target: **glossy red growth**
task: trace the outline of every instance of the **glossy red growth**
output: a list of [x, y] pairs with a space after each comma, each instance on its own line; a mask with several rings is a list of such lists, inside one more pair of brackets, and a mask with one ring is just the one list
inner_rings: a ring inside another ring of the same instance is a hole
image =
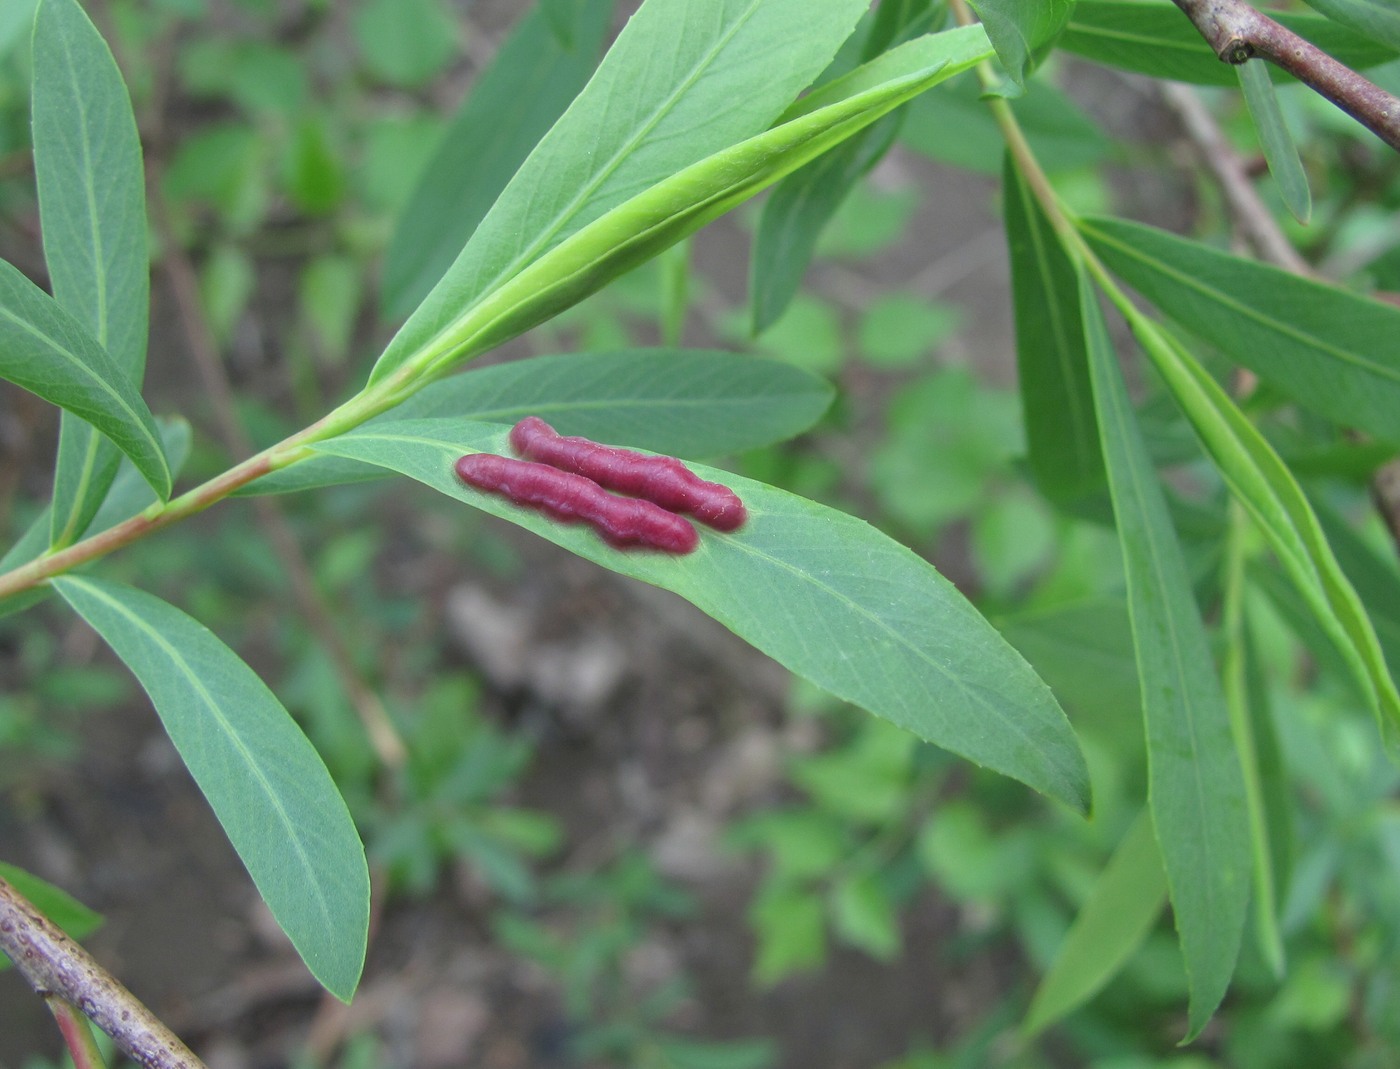
[[541, 418], [532, 416], [520, 421], [509, 434], [512, 447], [522, 457], [587, 477], [607, 489], [639, 497], [672, 512], [684, 512], [718, 530], [732, 533], [747, 521], [747, 511], [736, 493], [723, 485], [702, 480], [675, 458], [642, 454], [629, 450], [603, 445], [581, 437], [561, 436]]
[[456, 473], [464, 483], [479, 490], [503, 496], [514, 503], [531, 508], [563, 522], [587, 522], [609, 544], [617, 548], [652, 548], [675, 554], [688, 554], [698, 546], [698, 535], [690, 522], [649, 501], [612, 495], [589, 478], [544, 464], [522, 461], [491, 454], [482, 453], [463, 456], [455, 464]]

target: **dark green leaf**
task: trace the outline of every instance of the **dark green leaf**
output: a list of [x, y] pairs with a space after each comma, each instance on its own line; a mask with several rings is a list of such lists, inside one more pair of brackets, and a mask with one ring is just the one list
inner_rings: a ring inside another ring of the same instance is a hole
[[1248, 826], [1243, 780], [1225, 704], [1184, 561], [1169, 518], [1161, 486], [1146, 452], [1093, 288], [1080, 277], [1083, 325], [1107, 473], [1124, 559], [1147, 738], [1150, 807], [1165, 868], [1190, 988], [1188, 1039], [1200, 1033], [1223, 997], [1233, 972], [1244, 925], [1250, 887]]
[[171, 739], [213, 809], [271, 911], [319, 982], [347, 1003], [357, 986], [363, 963], [368, 931], [369, 879], [363, 848], [344, 802], [318, 754], [268, 688], [225, 644], [185, 613], [144, 592], [105, 581], [68, 575], [51, 580], [60, 595], [103, 637], [145, 688]]
[[[1060, 47], [1095, 61], [1155, 77], [1207, 85], [1233, 86], [1237, 79], [1229, 64], [1222, 63], [1184, 14], [1173, 3], [1132, 0], [1078, 0], [1069, 23], [1059, 42]], [[1396, 57], [1396, 50], [1319, 16], [1270, 11], [1270, 15], [1287, 28], [1305, 38], [1347, 66], [1357, 69], [1388, 62]], [[1291, 77], [1274, 67], [1269, 73], [1280, 80]]]
[[0, 376], [89, 421], [123, 451], [162, 498], [170, 494], [172, 476], [161, 446], [155, 421], [127, 374], [86, 331], [83, 325], [8, 263], [0, 261]]
[[[75, 0], [43, 0], [35, 24], [32, 104], [34, 161], [46, 261], [55, 301], [87, 329], [138, 390], [145, 366], [149, 296], [149, 274], [144, 179], [140, 142], [125, 84], [108, 47]], [[89, 424], [73, 414], [63, 414], [54, 490], [50, 539], [55, 548], [68, 545], [84, 533], [114, 476], [121, 454]]]
[[883, 157], [893, 142], [901, 122], [901, 113], [895, 113], [866, 128], [838, 147], [779, 182], [765, 204], [753, 245], [750, 267], [751, 332], [761, 334], [782, 316], [798, 289], [822, 231], [855, 184]]
[[[540, 415], [561, 432], [693, 459], [724, 455], [783, 441], [810, 428], [831, 404], [832, 388], [819, 377], [779, 361], [704, 350], [625, 350], [614, 352], [536, 357], [473, 370], [436, 382], [367, 426], [403, 419], [445, 416], [512, 424], [529, 415]], [[245, 488], [248, 494], [283, 492], [384, 476], [384, 469], [337, 457], [316, 456], [263, 478]]]
[[1254, 58], [1236, 67], [1248, 108], [1259, 136], [1264, 155], [1287, 209], [1300, 223], [1307, 225], [1311, 215], [1311, 196], [1308, 182], [1296, 145], [1283, 117], [1265, 61]]
[[397, 226], [385, 256], [381, 302], [387, 318], [405, 317], [443, 275], [524, 159], [577, 94], [594, 70], [612, 7], [612, 0], [553, 0], [523, 17], [500, 47], [491, 66], [481, 74], [445, 134], [437, 154], [427, 166]]
[[[468, 310], [557, 246], [640, 193], [709, 156], [763, 131], [823, 68], [869, 4], [859, 0], [648, 0], [630, 21], [576, 101], [532, 151], [477, 227], [456, 261], [393, 340], [372, 372], [371, 382], [382, 380], [418, 352], [442, 345], [443, 336]], [[625, 234], [614, 230], [607, 235], [613, 245]], [[795, 23], [804, 27], [801, 35], [788, 32]]]
[[1026, 429], [1030, 468], [1038, 488], [1051, 502], [1065, 507], [1103, 492], [1105, 477], [1086, 354], [1076, 274], [1051, 225], [1007, 154], [1004, 176], [1004, 214], [1010, 255], [1017, 349], [1018, 380]]
[[1142, 225], [1108, 218], [1081, 219], [1081, 232], [1107, 265], [1162, 311], [1296, 401], [1339, 422], [1391, 441], [1400, 439], [1400, 346], [1400, 309]]
[[416, 420], [363, 429], [316, 446], [319, 451], [383, 465], [427, 484], [445, 494], [516, 523], [610, 569], [677, 592], [761, 650], [823, 688], [952, 751], [1018, 779], [1080, 810], [1087, 803], [1087, 775], [1075, 738], [1048, 689], [953, 586], [924, 561], [863, 522], [768, 486], [700, 467], [702, 478], [718, 478], [735, 489], [751, 512], [748, 523], [733, 535], [704, 534], [699, 551], [684, 557], [612, 550], [591, 533], [464, 487], [452, 471], [456, 458], [471, 451], [508, 452], [505, 427], [452, 420]]

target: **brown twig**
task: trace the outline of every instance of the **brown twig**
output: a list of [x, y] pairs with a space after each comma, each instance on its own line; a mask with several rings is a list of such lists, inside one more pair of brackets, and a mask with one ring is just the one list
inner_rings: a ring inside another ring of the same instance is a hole
[[81, 947], [41, 913], [8, 882], [0, 876], [0, 947], [37, 994], [50, 1001], [56, 998], [73, 1006], [114, 1040], [120, 1051], [147, 1069], [204, 1069], [204, 1065], [161, 1021]]
[[[265, 496], [253, 500], [258, 522], [289, 579], [293, 598], [317, 639], [332, 660], [339, 680], [363, 725], [377, 755], [386, 767], [397, 770], [407, 760], [407, 750], [378, 694], [363, 679], [352, 654], [312, 578], [311, 568], [290, 525], [277, 505]], [[184, 332], [215, 412], [225, 444], [236, 455], [251, 455], [254, 447], [238, 418], [234, 396], [200, 298], [195, 270], [176, 239], [159, 194], [151, 197], [152, 214], [164, 245], [164, 264]]]
[[1276, 64], [1356, 119], [1393, 148], [1400, 152], [1400, 100], [1355, 72], [1277, 22], [1260, 13], [1243, 0], [1174, 0], [1223, 62], [1236, 65], [1256, 56]]

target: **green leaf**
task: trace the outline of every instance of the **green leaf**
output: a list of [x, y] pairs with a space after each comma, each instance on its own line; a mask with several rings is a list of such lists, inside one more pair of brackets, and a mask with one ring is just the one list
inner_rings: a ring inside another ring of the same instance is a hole
[[889, 896], [873, 873], [860, 873], [839, 880], [832, 888], [830, 906], [833, 929], [844, 942], [861, 949], [882, 962], [893, 960], [898, 954], [901, 944], [897, 913]]
[[0, 261], [0, 376], [90, 422], [126, 454], [163, 500], [170, 495], [173, 476], [161, 448], [155, 421], [127, 374], [86, 331], [83, 325], [8, 263]]
[[1026, 77], [1064, 29], [1075, 6], [1074, 0], [968, 0], [984, 25], [1001, 62], [1017, 86], [1024, 88]]
[[[35, 21], [32, 105], [34, 160], [45, 254], [54, 298], [104, 348], [132, 386], [139, 389], [145, 367], [149, 297], [149, 263], [141, 147], [127, 91], [111, 52], [76, 0], [44, 0]], [[55, 547], [65, 547], [83, 534], [116, 473], [120, 453], [89, 424], [72, 413], [63, 414], [55, 479], [50, 540]]]
[[793, 671], [840, 698], [858, 704], [925, 739], [1028, 784], [1082, 812], [1087, 803], [1087, 772], [1074, 735], [1049, 690], [974, 608], [930, 565], [864, 522], [765, 485], [697, 466], [702, 478], [719, 478], [736, 490], [750, 511], [749, 523], [733, 535], [704, 534], [699, 550], [684, 557], [610, 549], [590, 531], [554, 522], [534, 512], [464, 487], [454, 475], [454, 460], [468, 452], [508, 453], [505, 427], [452, 420], [415, 420], [366, 428], [317, 445], [316, 450], [382, 465], [414, 478], [451, 497], [507, 519], [612, 570], [676, 592]]
[[1056, 1022], [1092, 998], [1114, 976], [1143, 941], [1166, 904], [1167, 884], [1150, 814], [1144, 810], [1119, 845], [1075, 919], [1050, 968], [1036, 990], [1021, 1030], [1028, 1038]]
[[[857, 182], [885, 155], [898, 132], [904, 115], [903, 109], [875, 123], [836, 148], [779, 182], [763, 207], [750, 261], [750, 296], [753, 334], [760, 334], [780, 318], [795, 295], [823, 230]], [[932, 15], [929, 0], [905, 0], [879, 4], [861, 52], [862, 59], [871, 59], [928, 24]]]
[[411, 88], [421, 86], [430, 80], [449, 63], [457, 52], [458, 24], [439, 0], [362, 0], [351, 21], [354, 37], [371, 75], [390, 85]]
[[1156, 324], [1136, 314], [1130, 321], [1140, 344], [1150, 356], [1228, 486], [1266, 538], [1275, 555], [1368, 699], [1391, 755], [1400, 760], [1400, 694], [1390, 676], [1376, 632], [1355, 590], [1336, 560], [1313, 510], [1291, 473], [1266, 440], [1194, 358]]
[[[1217, 57], [1188, 19], [1174, 3], [1136, 0], [1078, 0], [1058, 46], [1098, 62], [1158, 78], [1208, 85], [1235, 86], [1236, 74]], [[1356, 70], [1388, 62], [1396, 57], [1396, 50], [1326, 19], [1312, 15], [1270, 11], [1270, 16], [1346, 65]], [[1290, 75], [1271, 65], [1270, 75], [1277, 79], [1291, 79]]]
[[358, 983], [368, 938], [369, 878], [363, 849], [346, 806], [315, 749], [262, 681], [220, 640], [187, 614], [142, 591], [104, 581], [68, 575], [51, 580], [62, 597], [103, 637], [145, 688], [169, 735], [278, 922], [317, 979], [333, 994], [348, 1002]]
[[1276, 182], [1285, 205], [1294, 218], [1306, 226], [1311, 215], [1311, 198], [1308, 180], [1292, 136], [1286, 124], [1267, 70], [1268, 63], [1261, 59], [1252, 59], [1236, 67], [1244, 97], [1258, 134], [1268, 167]]
[[1017, 350], [1018, 379], [1026, 430], [1030, 469], [1038, 489], [1055, 505], [1068, 506], [1103, 492], [1105, 476], [1089, 374], [1076, 273], [1048, 220], [1007, 153], [1004, 175], [1004, 215], [1010, 257]]
[[1328, 17], [1400, 53], [1400, 10], [1392, 0], [1305, 0], [1309, 5]]
[[481, 74], [445, 134], [436, 155], [427, 166], [398, 224], [385, 256], [381, 301], [387, 318], [405, 317], [447, 270], [524, 159], [579, 92], [595, 68], [612, 9], [612, 0], [553, 0], [524, 16], [499, 48], [490, 67]]
[[[671, 187], [677, 173], [763, 130], [828, 61], [867, 5], [865, 0], [648, 0], [629, 22], [577, 100], [533, 150], [479, 225], [451, 268], [391, 342], [370, 376], [378, 382], [423, 350], [451, 353], [464, 345], [463, 321], [488, 294], [497, 293], [530, 265], [632, 199], [654, 201], [642, 191]], [[628, 244], [643, 232], [735, 184], [711, 173], [711, 189], [667, 196], [645, 220], [637, 214], [610, 221], [579, 262], [554, 269], [549, 283], [594, 264], [608, 247]], [[545, 278], [530, 279], [527, 292], [547, 283]], [[788, 32], [795, 23], [804, 27], [798, 36]]]
[[799, 888], [780, 888], [761, 894], [752, 901], [749, 911], [749, 920], [759, 941], [752, 977], [759, 987], [769, 987], [788, 976], [820, 966], [826, 955], [825, 929], [822, 903], [817, 896]]
[[[103, 919], [102, 915], [92, 910], [60, 888], [14, 865], [0, 862], [0, 877], [10, 884], [46, 917], [75, 940], [81, 940], [101, 926]], [[6, 955], [0, 953], [0, 973], [13, 965]]]
[[1365, 430], [1383, 440], [1400, 441], [1400, 345], [1400, 309], [1265, 265], [1246, 260], [1146, 226], [1103, 217], [1080, 220], [1081, 232], [1106, 264], [1160, 310], [1299, 403], [1341, 424]]
[[1380, 642], [1393, 671], [1400, 671], [1400, 575], [1393, 560], [1382, 556], [1332, 511], [1319, 505], [1317, 513], [1329, 543], [1333, 548], [1339, 562], [1366, 605], [1370, 616], [1375, 622]]
[[1172, 529], [1161, 486], [1148, 458], [1093, 288], [1081, 276], [1080, 289], [1083, 322], [1108, 479], [1123, 553], [1147, 738], [1150, 807], [1166, 871], [1190, 989], [1188, 1038], [1198, 1035], [1228, 988], [1241, 939], [1250, 887], [1248, 829], [1242, 772], [1234, 748], [1228, 714], [1179, 544]]
[[[823, 379], [782, 362], [714, 351], [641, 349], [530, 358], [473, 370], [430, 385], [387, 414], [367, 422], [366, 427], [407, 418], [452, 416], [484, 422], [514, 423], [529, 415], [540, 415], [562, 433], [689, 458], [723, 455], [783, 441], [810, 428], [830, 405], [833, 391]], [[336, 457], [315, 456], [249, 484], [244, 494], [284, 492], [385, 476], [384, 469]]]

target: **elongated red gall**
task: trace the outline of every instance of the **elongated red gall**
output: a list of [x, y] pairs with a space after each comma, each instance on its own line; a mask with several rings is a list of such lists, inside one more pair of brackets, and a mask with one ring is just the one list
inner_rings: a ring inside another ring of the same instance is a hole
[[584, 438], [559, 435], [547, 422], [533, 415], [518, 422], [510, 433], [510, 445], [521, 457], [589, 478], [604, 488], [644, 499], [672, 512], [687, 513], [718, 531], [733, 532], [747, 521], [747, 510], [734, 492], [723, 485], [702, 480], [676, 458], [646, 455], [625, 449], [603, 445]]
[[592, 527], [608, 544], [620, 549], [651, 548], [674, 554], [689, 554], [699, 545], [696, 529], [685, 519], [648, 500], [612, 495], [591, 478], [545, 465], [480, 452], [461, 457], [454, 467], [461, 481], [478, 490], [503, 496], [515, 504], [534, 509], [562, 522], [583, 522]]

